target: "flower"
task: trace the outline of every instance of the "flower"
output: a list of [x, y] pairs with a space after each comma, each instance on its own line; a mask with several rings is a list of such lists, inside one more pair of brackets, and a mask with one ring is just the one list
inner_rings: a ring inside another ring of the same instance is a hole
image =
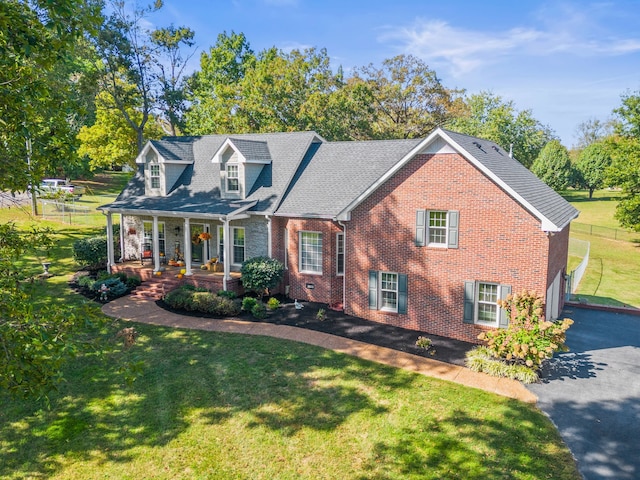
[[212, 237], [210, 233], [206, 232], [203, 232], [199, 234], [199, 238], [202, 240], [210, 240]]

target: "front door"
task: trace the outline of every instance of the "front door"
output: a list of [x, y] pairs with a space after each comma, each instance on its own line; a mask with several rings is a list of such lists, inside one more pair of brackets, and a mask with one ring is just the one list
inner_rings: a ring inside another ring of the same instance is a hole
[[191, 257], [192, 263], [204, 263], [209, 259], [207, 254], [209, 242], [206, 235], [203, 237], [203, 233], [208, 232], [209, 228], [208, 225], [200, 224], [194, 224], [190, 224], [191, 248]]

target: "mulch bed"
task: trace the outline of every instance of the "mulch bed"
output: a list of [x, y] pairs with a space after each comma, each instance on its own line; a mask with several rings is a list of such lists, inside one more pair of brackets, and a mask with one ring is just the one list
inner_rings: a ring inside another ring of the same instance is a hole
[[[296, 309], [293, 302], [289, 299], [280, 299], [282, 303], [279, 309], [272, 311], [268, 311], [266, 318], [258, 320], [248, 313], [243, 313], [237, 317], [243, 320], [293, 326], [326, 333], [421, 356], [449, 363], [463, 366], [466, 352], [475, 346], [474, 344], [418, 331], [401, 328], [370, 321], [347, 315], [342, 312], [328, 309], [326, 305], [309, 302], [303, 302], [304, 308]], [[197, 312], [177, 311], [172, 309], [161, 300], [156, 303], [162, 308], [182, 315], [205, 318], [218, 318]], [[418, 336], [428, 337], [432, 342], [431, 348], [426, 350], [415, 345]], [[317, 314], [320, 309], [325, 309], [325, 315], [323, 320], [318, 319]]]

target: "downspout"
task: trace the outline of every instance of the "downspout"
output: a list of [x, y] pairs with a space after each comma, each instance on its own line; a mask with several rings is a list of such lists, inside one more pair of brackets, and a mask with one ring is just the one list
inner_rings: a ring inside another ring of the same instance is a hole
[[347, 251], [347, 246], [346, 225], [341, 221], [336, 221], [343, 229], [343, 253], [344, 257], [343, 274], [343, 303], [342, 301], [343, 311], [344, 311], [346, 307], [346, 279]]

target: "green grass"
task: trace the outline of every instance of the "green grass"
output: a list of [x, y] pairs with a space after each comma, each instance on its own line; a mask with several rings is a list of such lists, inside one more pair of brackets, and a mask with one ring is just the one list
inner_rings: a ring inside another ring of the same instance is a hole
[[[573, 191], [562, 194], [581, 212], [576, 222], [595, 226], [594, 230], [598, 235], [590, 235], [581, 224], [571, 230], [571, 237], [590, 242], [590, 257], [588, 267], [574, 298], [585, 300], [590, 303], [603, 305], [640, 307], [640, 280], [637, 274], [640, 269], [640, 233], [625, 232], [614, 218], [615, 207], [620, 198], [620, 192], [605, 190], [595, 191], [593, 199], [589, 200], [587, 191]], [[569, 256], [568, 271], [576, 267], [582, 258]], [[618, 233], [614, 235], [613, 230], [603, 230], [596, 227], [605, 227], [609, 229], [618, 229]], [[612, 235], [608, 238], [601, 235]]]
[[[533, 406], [474, 389], [426, 377], [314, 347], [278, 339], [135, 325], [141, 334], [136, 347], [124, 354], [116, 343], [114, 333], [125, 324], [108, 322], [104, 333], [111, 341], [78, 356], [64, 368], [65, 382], [51, 396], [51, 409], [33, 400], [16, 400], [0, 392], [0, 477], [10, 479], [158, 478], [283, 479], [313, 478], [378, 479], [444, 478], [579, 479], [574, 461], [550, 421]], [[71, 258], [71, 245], [76, 238], [101, 232], [102, 228], [51, 223], [60, 242], [51, 255], [53, 277], [35, 285], [35, 303], [58, 302], [81, 307], [87, 302], [68, 288], [67, 282], [75, 267]], [[146, 367], [133, 385], [127, 386], [118, 368], [122, 360], [142, 361]], [[0, 210], [0, 221], [14, 220], [24, 227], [32, 221], [27, 211]], [[40, 273], [40, 258], [28, 257], [21, 260], [25, 273]], [[87, 315], [101, 317], [98, 306], [93, 303]]]
[[56, 479], [107, 478], [164, 478], [269, 479], [328, 478], [441, 479], [445, 478], [578, 479], [574, 463], [549, 420], [531, 405], [310, 346], [284, 340], [209, 332], [187, 331], [137, 324], [140, 335], [134, 354], [146, 363], [144, 373], [130, 388], [123, 385], [119, 376], [107, 370], [102, 358], [90, 355], [78, 359], [66, 370], [68, 381], [52, 399], [52, 410], [39, 409], [37, 403], [19, 402], [0, 396], [0, 477], [7, 479], [37, 477]]

